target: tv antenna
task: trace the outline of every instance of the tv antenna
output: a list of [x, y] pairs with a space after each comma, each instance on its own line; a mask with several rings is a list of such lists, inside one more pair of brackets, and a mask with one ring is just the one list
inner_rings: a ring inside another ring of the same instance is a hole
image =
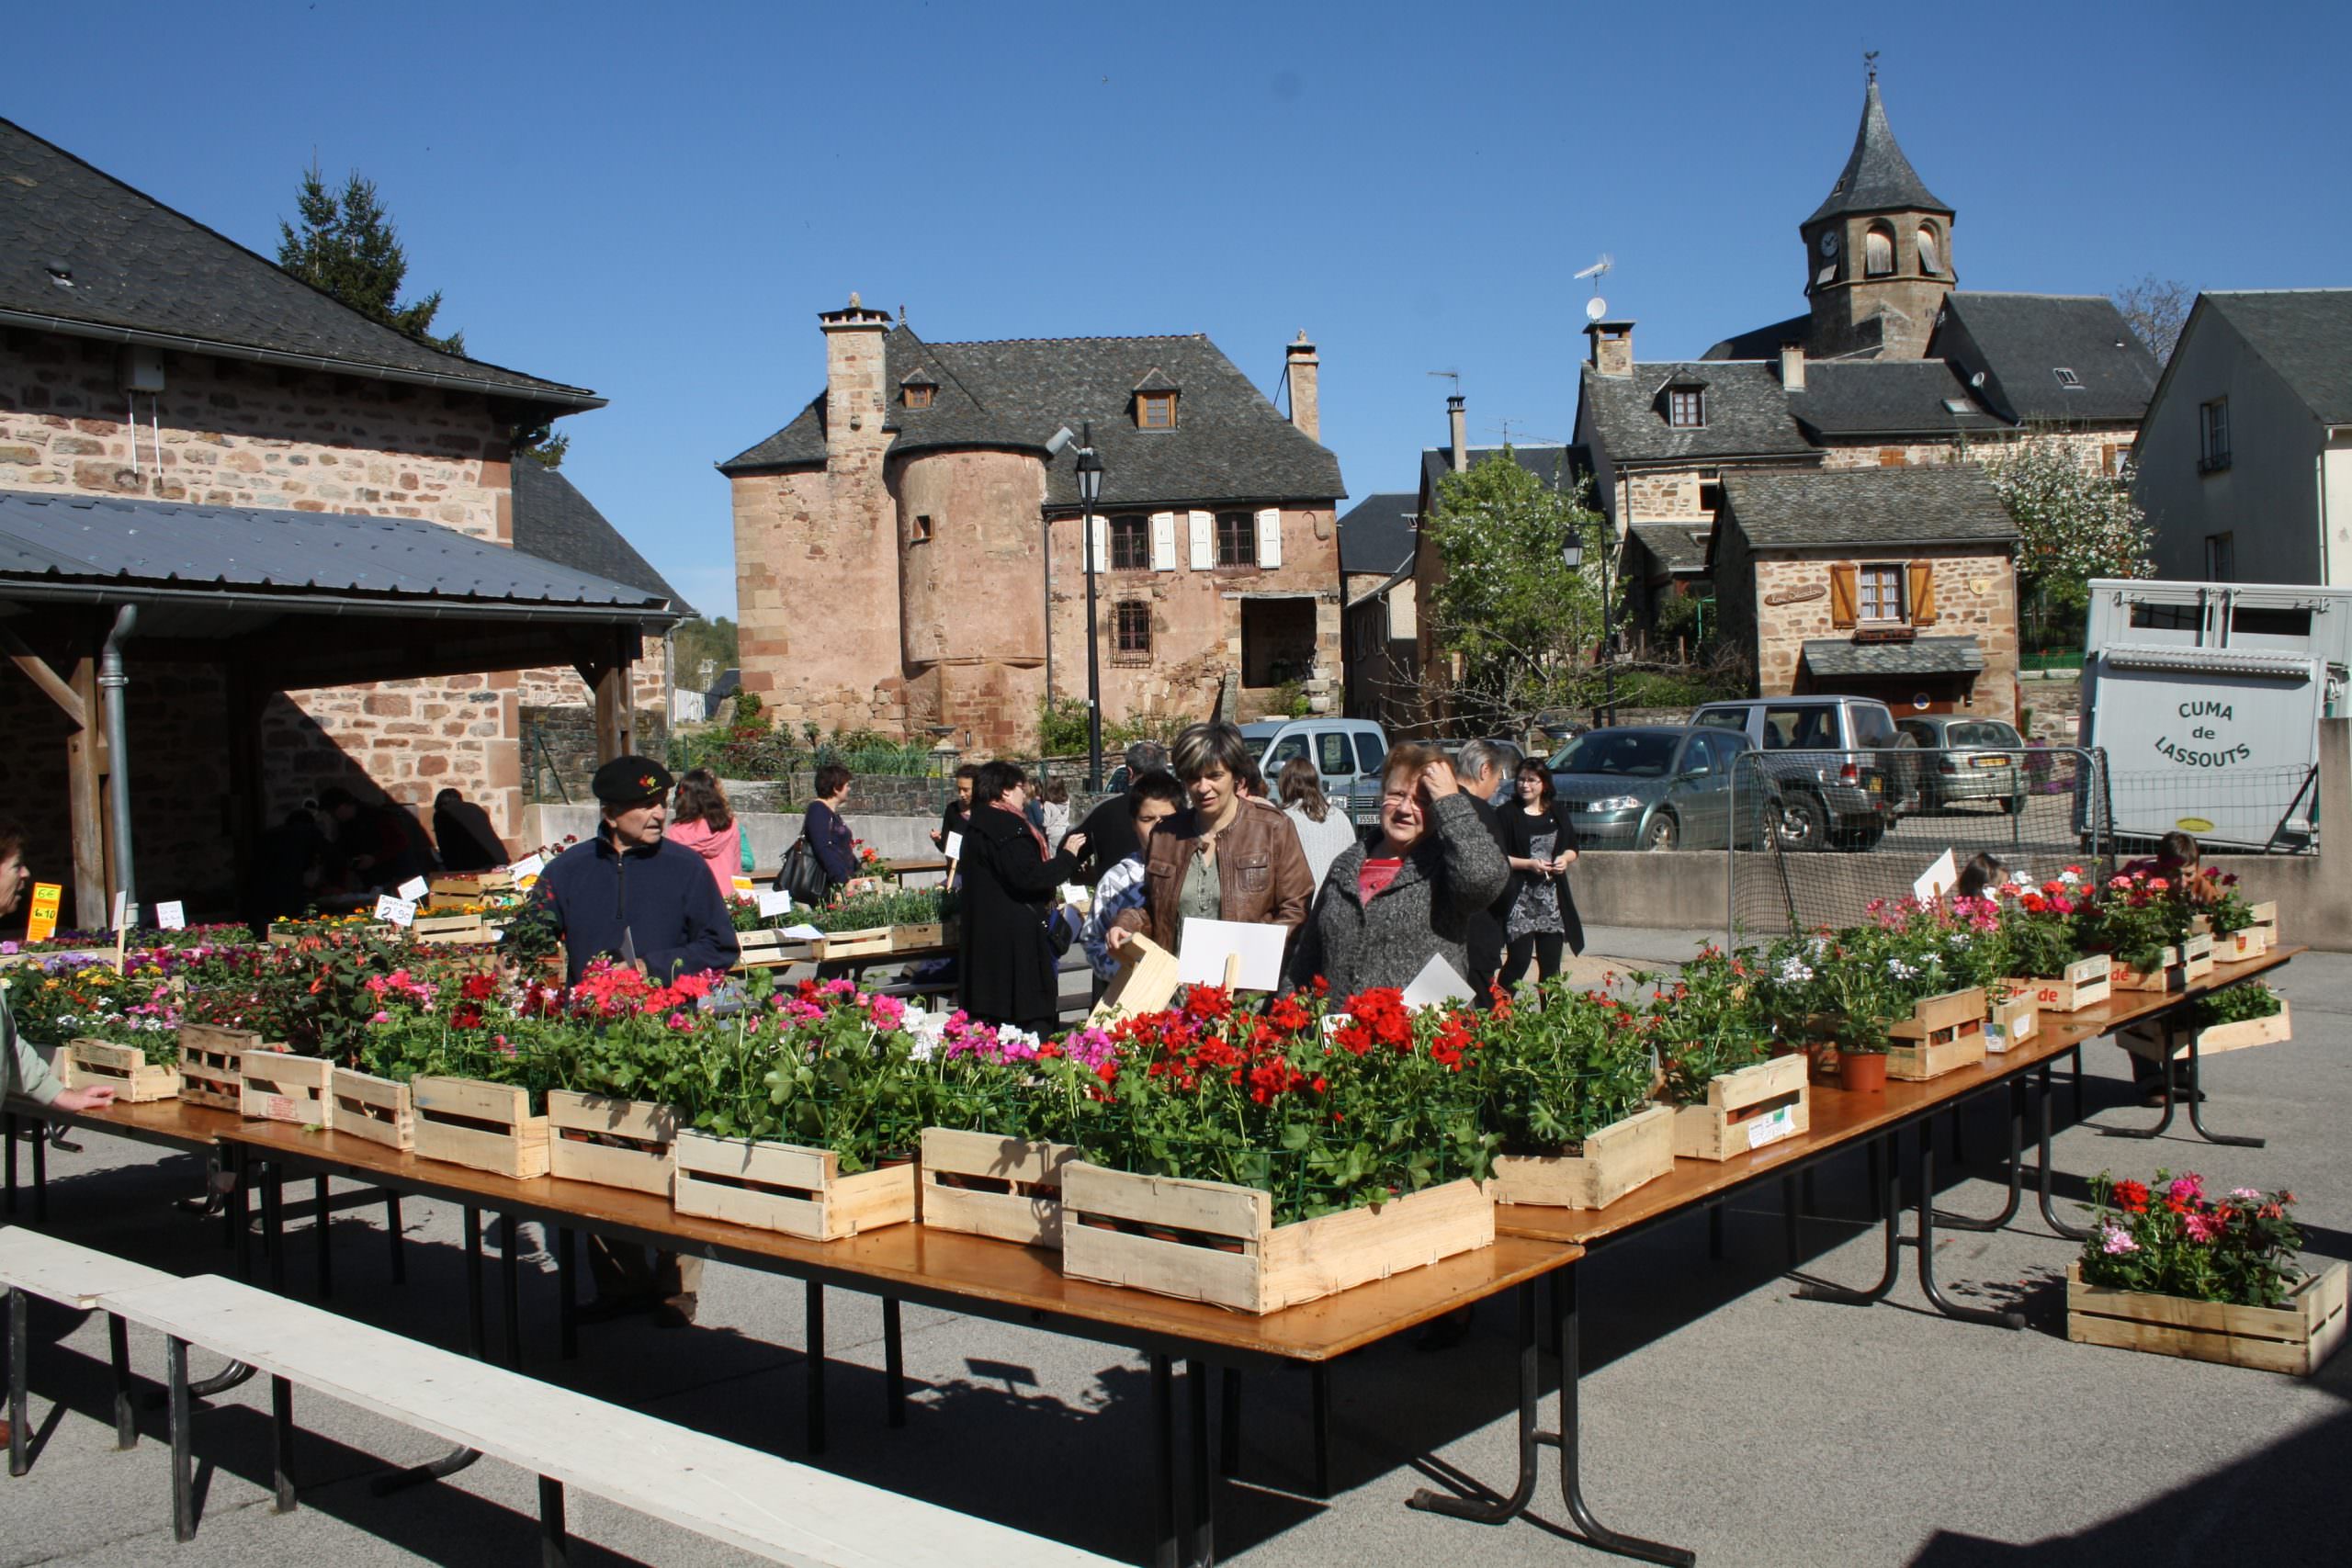
[[1460, 386], [1460, 374], [1458, 370], [1433, 370], [1426, 373], [1432, 378], [1447, 378], [1453, 383], [1454, 393], [1458, 396]]
[[1600, 278], [1613, 268], [1613, 258], [1607, 253], [1602, 253], [1594, 264], [1573, 274], [1573, 279], [1592, 279], [1594, 292], [1584, 310], [1589, 321], [1599, 321], [1606, 311], [1606, 302], [1600, 294]]

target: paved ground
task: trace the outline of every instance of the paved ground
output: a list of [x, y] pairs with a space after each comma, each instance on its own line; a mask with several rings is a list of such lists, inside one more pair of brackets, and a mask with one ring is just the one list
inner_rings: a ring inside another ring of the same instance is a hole
[[[1774, 1200], [1734, 1215], [1725, 1259], [1709, 1262], [1703, 1222], [1690, 1219], [1602, 1254], [1585, 1267], [1587, 1491], [1606, 1522], [1696, 1548], [1706, 1564], [2052, 1568], [2071, 1564], [2282, 1564], [2342, 1562], [2352, 1522], [2343, 1468], [2352, 1436], [2352, 1353], [2308, 1381], [2066, 1344], [2060, 1280], [2072, 1248], [2027, 1223], [1995, 1235], [1945, 1235], [1938, 1268], [1976, 1300], [2020, 1303], [2032, 1323], [2024, 1334], [1962, 1325], [1927, 1313], [1908, 1277], [1888, 1305], [1860, 1310], [1794, 1301]], [[32, 1317], [33, 1419], [42, 1445], [30, 1476], [0, 1483], [0, 1563], [514, 1562], [531, 1551], [531, 1478], [487, 1462], [439, 1489], [378, 1501], [366, 1480], [384, 1464], [429, 1457], [432, 1441], [316, 1398], [300, 1401], [303, 1508], [291, 1517], [269, 1513], [266, 1392], [249, 1384], [200, 1418], [205, 1516], [198, 1540], [175, 1548], [168, 1534], [167, 1452], [158, 1439], [117, 1454], [107, 1425], [104, 1324], [40, 1307]], [[878, 1309], [839, 1292], [831, 1297], [832, 1469], [1131, 1561], [1146, 1550], [1147, 1386], [1141, 1362], [1044, 1335], [909, 1311], [908, 1367], [919, 1391], [906, 1431], [883, 1427]], [[1489, 1309], [1470, 1342], [1443, 1353], [1377, 1347], [1336, 1371], [1336, 1498], [1306, 1500], [1304, 1380], [1259, 1377], [1248, 1387], [1246, 1482], [1221, 1489], [1218, 1541], [1227, 1558], [1256, 1565], [1593, 1562], [1604, 1560], [1533, 1522], [1492, 1530], [1408, 1511], [1403, 1503], [1434, 1463], [1507, 1483], [1512, 1457], [1507, 1324]], [[2352, 1257], [2352, 1185], [2337, 1164], [2352, 1104], [2352, 957], [2306, 955], [2287, 971], [2298, 1040], [2223, 1058], [2210, 1074], [2213, 1125], [2267, 1135], [2264, 1150], [2106, 1140], [2097, 1125], [2140, 1123], [2119, 1050], [2092, 1047], [2091, 1125], [2068, 1128], [2057, 1142], [2061, 1194], [2079, 1199], [2091, 1173], [2192, 1168], [2214, 1182], [2296, 1189], [2313, 1263]], [[701, 1328], [668, 1335], [634, 1324], [584, 1329], [578, 1362], [553, 1359], [551, 1280], [527, 1278], [524, 1316], [533, 1372], [795, 1458], [801, 1454], [801, 1288], [748, 1271], [710, 1269]], [[170, 1207], [199, 1184], [198, 1165], [96, 1136], [52, 1164], [51, 1222], [61, 1234], [186, 1272], [226, 1267], [218, 1234]], [[411, 1283], [389, 1286], [380, 1231], [356, 1214], [336, 1224], [337, 1309], [447, 1346], [463, 1343], [456, 1213], [410, 1205]], [[584, 1498], [572, 1504], [578, 1562], [720, 1563], [734, 1554]], [[1858, 1283], [1875, 1275], [1877, 1235], [1855, 1218], [1808, 1221], [1804, 1273]], [[1946, 1194], [1950, 1207], [1991, 1212], [2000, 1122], [1988, 1103], [1965, 1126], [1970, 1173]], [[1594, 950], [1654, 962], [1687, 954], [1695, 937], [1599, 931]], [[1823, 1171], [1818, 1201], [1831, 1215], [1855, 1216], [1862, 1204], [1859, 1160]], [[1538, 1513], [1564, 1519], [1548, 1460]], [[160, 1371], [161, 1344], [141, 1339], [134, 1364]], [[308, 1237], [296, 1235], [293, 1274], [307, 1280]]]

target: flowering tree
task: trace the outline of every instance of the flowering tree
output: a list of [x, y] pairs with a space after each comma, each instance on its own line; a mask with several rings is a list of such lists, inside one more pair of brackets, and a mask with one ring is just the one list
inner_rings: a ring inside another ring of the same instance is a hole
[[2093, 577], [2148, 578], [2154, 570], [2150, 555], [2153, 531], [2123, 484], [2100, 469], [2095, 446], [2056, 432], [2038, 431], [1998, 447], [1985, 458], [1985, 467], [2020, 536], [2017, 560], [2020, 601], [2045, 637], [2052, 630], [2073, 631], [2087, 604], [2086, 582]]

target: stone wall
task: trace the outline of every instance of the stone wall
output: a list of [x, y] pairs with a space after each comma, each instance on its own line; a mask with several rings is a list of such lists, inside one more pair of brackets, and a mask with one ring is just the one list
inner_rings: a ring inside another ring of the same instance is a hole
[[438, 790], [453, 786], [479, 804], [503, 803], [503, 810], [492, 807], [492, 823], [510, 837], [519, 818], [520, 770], [515, 739], [520, 732], [515, 673], [504, 671], [285, 693], [267, 704], [263, 719], [266, 792], [272, 818], [329, 784], [342, 784], [365, 797], [367, 784], [427, 818]]
[[1850, 637], [1853, 629], [1833, 625], [1828, 578], [1833, 565], [1896, 560], [1931, 564], [1936, 619], [1917, 628], [1921, 636], [1974, 636], [1984, 657], [1985, 670], [1977, 676], [1962, 712], [2013, 721], [2018, 703], [2018, 650], [2014, 569], [2007, 553], [1988, 554], [1900, 547], [1862, 558], [1820, 554], [1795, 557], [1770, 555], [1754, 556], [1748, 588], [1736, 616], [1726, 607], [1725, 634], [1752, 626], [1758, 684], [1761, 695], [1785, 694], [1792, 691], [1805, 640]]
[[796, 728], [807, 721], [830, 728], [901, 731], [905, 715], [899, 622], [899, 565], [877, 453], [871, 468], [836, 479], [822, 469], [734, 477], [731, 481], [738, 581], [739, 656], [743, 687], [759, 694], [779, 725]]

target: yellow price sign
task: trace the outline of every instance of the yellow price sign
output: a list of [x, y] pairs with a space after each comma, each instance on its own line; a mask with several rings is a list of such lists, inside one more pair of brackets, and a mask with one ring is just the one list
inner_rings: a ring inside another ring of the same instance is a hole
[[62, 898], [62, 885], [35, 883], [33, 890], [27, 936], [28, 942], [42, 942], [52, 938], [56, 931]]

